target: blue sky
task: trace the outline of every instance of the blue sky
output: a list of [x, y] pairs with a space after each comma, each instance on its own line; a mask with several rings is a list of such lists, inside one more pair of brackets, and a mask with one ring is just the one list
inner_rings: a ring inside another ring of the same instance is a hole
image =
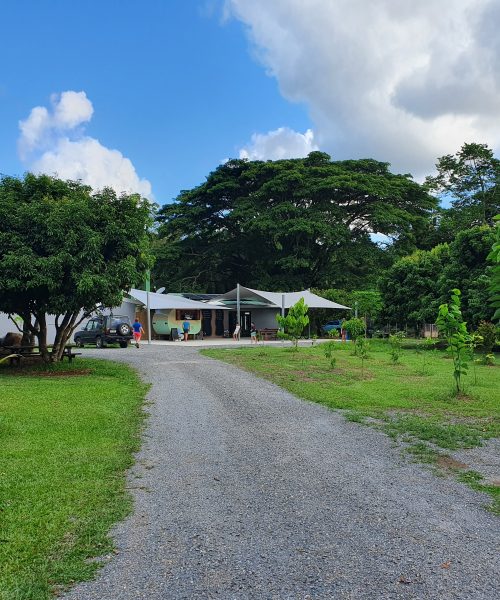
[[441, 2], [400, 0], [396, 6], [387, 0], [203, 0], [79, 0], [3, 0], [2, 7], [0, 90], [0, 173], [19, 176], [26, 170], [55, 173], [64, 178], [80, 178], [94, 187], [108, 185], [153, 196], [160, 204], [171, 201], [182, 190], [199, 184], [223, 159], [240, 156], [258, 160], [302, 156], [318, 148], [338, 159], [370, 157], [391, 163], [393, 171], [411, 173], [419, 180], [433, 171], [437, 157], [457, 151], [465, 141], [487, 143], [497, 152], [500, 148], [500, 46], [496, 33], [500, 25], [499, 0], [454, 0], [454, 11], [442, 10]]
[[240, 22], [233, 19], [221, 24], [221, 4], [211, 5], [194, 0], [102, 1], [71, 2], [50, 0], [24, 0], [3, 3], [2, 20], [9, 25], [2, 33], [2, 55], [8, 57], [0, 71], [0, 173], [21, 175], [26, 167], [19, 159], [16, 146], [19, 135], [18, 121], [27, 117], [34, 106], [48, 106], [50, 95], [68, 90], [84, 91], [94, 107], [94, 116], [84, 131], [109, 148], [116, 148], [132, 161], [138, 174], [151, 182], [155, 199], [161, 203], [170, 201], [179, 191], [196, 185], [225, 158], [235, 156], [255, 131], [275, 129], [283, 125], [305, 130], [310, 124], [304, 107], [284, 100], [278, 90], [277, 84], [252, 57]]

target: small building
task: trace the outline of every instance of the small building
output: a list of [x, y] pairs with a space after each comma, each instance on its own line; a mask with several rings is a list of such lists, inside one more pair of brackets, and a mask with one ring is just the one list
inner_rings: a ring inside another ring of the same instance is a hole
[[[307, 290], [282, 293], [257, 290], [238, 285], [235, 289], [221, 295], [205, 294], [160, 294], [149, 291], [149, 308], [151, 312], [152, 337], [170, 337], [173, 328], [181, 331], [183, 321], [188, 320], [191, 324], [190, 332], [196, 336], [209, 337], [228, 337], [234, 331], [239, 318], [242, 337], [250, 337], [251, 323], [255, 324], [258, 330], [277, 328], [276, 314], [283, 314], [302, 297], [310, 309], [339, 309], [350, 310], [349, 308], [316, 295]], [[128, 293], [128, 300], [136, 303], [135, 315], [146, 327], [148, 322], [147, 311], [148, 294], [145, 290], [131, 289]]]
[[212, 304], [191, 299], [179, 294], [163, 294], [136, 289], [132, 289], [128, 292], [126, 301], [135, 303], [135, 311], [134, 318], [138, 317], [143, 325], [147, 336], [148, 315], [147, 317], [148, 303], [151, 313], [152, 337], [171, 337], [173, 330], [182, 331], [182, 324], [185, 320], [190, 322], [190, 333], [194, 336], [212, 336], [212, 324], [217, 335], [223, 338], [225, 322], [224, 313], [228, 310], [224, 305], [216, 303]]

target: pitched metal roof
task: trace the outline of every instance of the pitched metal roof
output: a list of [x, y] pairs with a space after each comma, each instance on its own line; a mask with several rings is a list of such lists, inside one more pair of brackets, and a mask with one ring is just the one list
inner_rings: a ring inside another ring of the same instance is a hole
[[[179, 295], [171, 294], [161, 294], [153, 292], [149, 292], [149, 301], [150, 309], [162, 310], [168, 310], [172, 309], [209, 310], [220, 309], [227, 310], [226, 306], [192, 300]], [[147, 291], [132, 288], [128, 293], [131, 298], [144, 305], [147, 304]]]
[[[240, 301], [248, 305], [255, 304], [261, 306], [268, 306], [278, 308], [284, 307], [289, 308], [295, 304], [302, 297], [309, 308], [343, 309], [350, 310], [350, 308], [326, 299], [306, 290], [282, 293], [259, 290], [240, 286]], [[237, 288], [234, 289], [222, 295], [218, 296], [215, 300], [221, 302], [229, 302], [233, 303], [237, 298]]]

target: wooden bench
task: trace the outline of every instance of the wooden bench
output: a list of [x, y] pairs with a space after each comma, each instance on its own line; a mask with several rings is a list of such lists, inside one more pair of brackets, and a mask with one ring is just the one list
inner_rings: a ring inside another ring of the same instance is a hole
[[82, 354], [81, 352], [72, 352], [72, 347], [68, 346], [66, 346], [63, 352], [62, 359], [67, 358], [70, 363], [72, 362], [73, 358]]
[[40, 353], [36, 352], [25, 352], [21, 353], [15, 353], [8, 355], [7, 356], [8, 361], [10, 366], [14, 365], [14, 364], [18, 366], [20, 365], [21, 359], [34, 357], [39, 358], [41, 357]]
[[[21, 346], [17, 347], [13, 346], [3, 347], [4, 350], [11, 353], [11, 354], [6, 355], [10, 365], [16, 364], [18, 366], [20, 365], [21, 359], [30, 358], [41, 358], [41, 354], [37, 350], [40, 346]], [[72, 351], [73, 346], [66, 346], [64, 349], [61, 360], [65, 359], [66, 357], [71, 364], [73, 358], [82, 354], [81, 352], [76, 353]]]
[[263, 341], [275, 340], [279, 339], [277, 335], [279, 330], [276, 328], [277, 329], [269, 328], [259, 329], [259, 333]]

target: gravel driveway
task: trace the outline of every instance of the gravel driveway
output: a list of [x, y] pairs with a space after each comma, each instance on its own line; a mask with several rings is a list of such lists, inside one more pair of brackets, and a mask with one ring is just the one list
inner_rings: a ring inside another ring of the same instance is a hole
[[175, 347], [155, 346], [126, 350], [88, 351], [89, 355], [124, 361], [134, 365], [152, 386], [147, 409], [150, 415], [142, 449], [128, 480], [135, 500], [135, 513], [113, 530], [119, 552], [102, 568], [96, 581], [80, 584], [65, 596], [66, 600], [190, 599], [390, 599], [394, 598], [491, 600], [500, 597], [498, 556], [499, 520], [482, 508], [489, 498], [451, 480], [437, 477], [421, 466], [406, 462], [385, 434], [346, 420], [339, 414], [299, 399], [271, 384], [180, 345]]

